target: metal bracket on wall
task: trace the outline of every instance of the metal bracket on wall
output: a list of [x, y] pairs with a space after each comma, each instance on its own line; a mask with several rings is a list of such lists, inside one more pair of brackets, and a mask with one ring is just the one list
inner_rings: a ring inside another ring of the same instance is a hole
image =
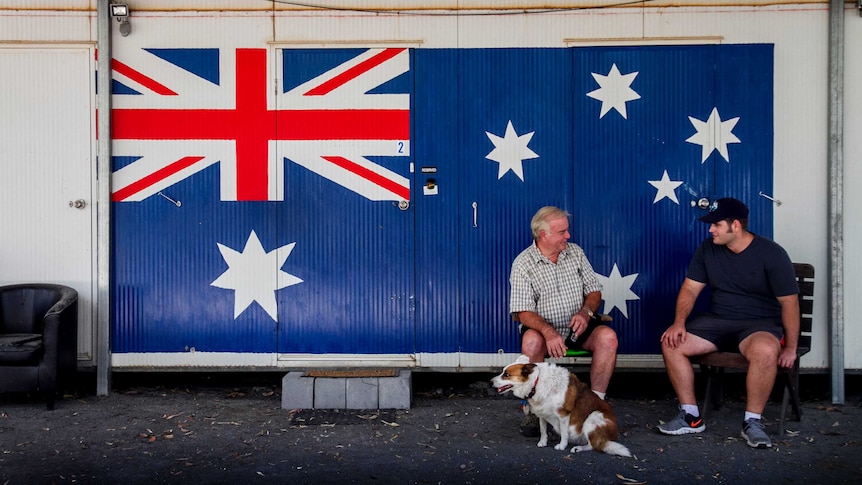
[[777, 206], [781, 206], [782, 202], [781, 200], [776, 199], [773, 197], [764, 193], [763, 191], [759, 191], [758, 195], [772, 202]]
[[177, 200], [175, 200], [169, 197], [161, 192], [158, 192], [158, 196], [159, 195], [173, 204], [177, 207], [181, 207], [181, 201]]

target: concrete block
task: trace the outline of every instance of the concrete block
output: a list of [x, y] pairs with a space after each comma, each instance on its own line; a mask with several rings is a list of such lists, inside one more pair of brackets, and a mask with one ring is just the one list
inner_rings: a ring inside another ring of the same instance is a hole
[[346, 409], [378, 409], [379, 404], [378, 397], [378, 378], [374, 377], [368, 377], [364, 378], [348, 378], [346, 384]]
[[346, 409], [346, 384], [347, 378], [314, 378], [314, 409]]
[[380, 378], [378, 386], [379, 408], [384, 409], [410, 409], [412, 393], [412, 388], [411, 371], [405, 370], [400, 370], [397, 377], [388, 377]]
[[289, 372], [282, 378], [282, 409], [311, 409], [314, 405], [313, 399], [314, 391], [314, 378], [303, 378], [303, 372]]

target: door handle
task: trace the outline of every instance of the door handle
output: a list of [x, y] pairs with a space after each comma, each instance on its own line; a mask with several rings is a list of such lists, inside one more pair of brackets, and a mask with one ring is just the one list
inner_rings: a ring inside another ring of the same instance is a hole
[[473, 226], [474, 228], [478, 227], [478, 205], [476, 201], [472, 202], [473, 216]]
[[69, 201], [69, 207], [72, 208], [79, 209], [85, 209], [87, 204], [85, 200], [81, 199], [78, 199], [74, 201]]

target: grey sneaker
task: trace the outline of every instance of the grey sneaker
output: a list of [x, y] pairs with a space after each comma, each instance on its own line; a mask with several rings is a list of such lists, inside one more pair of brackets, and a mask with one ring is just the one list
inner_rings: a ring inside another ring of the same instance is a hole
[[680, 409], [680, 413], [673, 419], [665, 423], [658, 426], [658, 430], [662, 433], [670, 435], [677, 435], [697, 433], [703, 432], [706, 428], [702, 416], [695, 417]]
[[755, 448], [771, 448], [772, 444], [770, 438], [765, 432], [765, 428], [760, 419], [749, 419], [744, 421], [741, 435], [746, 441], [749, 446]]

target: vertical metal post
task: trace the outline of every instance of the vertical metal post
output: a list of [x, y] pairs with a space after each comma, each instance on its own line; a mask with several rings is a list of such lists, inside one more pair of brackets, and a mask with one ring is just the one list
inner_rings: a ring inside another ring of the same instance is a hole
[[844, 250], [843, 227], [844, 222], [843, 201], [843, 132], [844, 72], [844, 0], [830, 0], [829, 31], [829, 59], [828, 144], [827, 151], [829, 171], [829, 199], [828, 203], [829, 221], [829, 257], [827, 281], [830, 285], [828, 299], [831, 342], [830, 350], [831, 356], [832, 397], [833, 404], [843, 404], [845, 399], [844, 378], [844, 317], [843, 308], [844, 294], [843, 261]]
[[102, 396], [109, 394], [111, 373], [110, 364], [110, 270], [111, 162], [111, 25], [110, 0], [98, 0], [97, 9], [97, 32], [98, 72], [97, 81], [98, 145], [97, 168], [98, 186], [97, 209], [97, 305], [96, 332], [97, 338], [96, 351], [97, 395]]

